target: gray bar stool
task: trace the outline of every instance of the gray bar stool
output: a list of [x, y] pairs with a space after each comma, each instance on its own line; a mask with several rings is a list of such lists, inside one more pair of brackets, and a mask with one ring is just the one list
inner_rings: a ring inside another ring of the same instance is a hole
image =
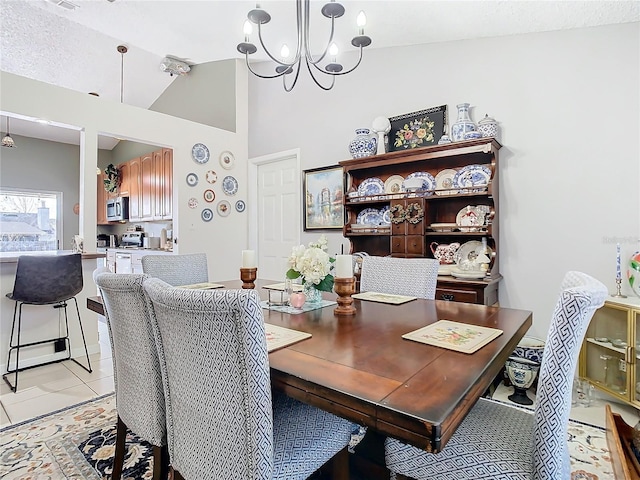
[[[28, 369], [70, 359], [91, 373], [92, 371], [86, 342], [76, 296], [83, 288], [82, 261], [80, 253], [67, 255], [51, 255], [35, 256], [23, 255], [18, 258], [16, 274], [13, 291], [5, 295], [15, 303], [7, 363], [7, 371], [2, 377], [14, 393], [17, 389], [18, 377], [18, 372]], [[60, 335], [54, 338], [21, 344], [20, 339], [22, 315], [22, 308], [23, 304], [34, 305], [52, 305], [55, 309], [64, 308], [65, 324], [64, 336]], [[67, 350], [68, 354], [67, 358], [62, 358], [25, 367], [20, 367], [19, 362], [20, 349], [45, 343], [54, 343], [56, 352]], [[67, 301], [74, 299], [88, 367], [83, 365], [71, 356], [67, 310]], [[11, 355], [14, 349], [16, 353], [15, 368], [10, 368]], [[8, 377], [11, 373], [15, 374], [13, 386]], [[14, 332], [18, 333], [14, 344]]]

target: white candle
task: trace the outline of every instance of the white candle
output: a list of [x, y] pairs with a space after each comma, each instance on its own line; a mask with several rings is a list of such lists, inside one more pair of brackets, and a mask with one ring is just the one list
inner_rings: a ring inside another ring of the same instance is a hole
[[242, 267], [245, 268], [255, 268], [256, 264], [255, 255], [255, 251], [251, 250], [243, 250], [242, 253]]
[[352, 255], [336, 255], [335, 270], [336, 274], [336, 278], [353, 278], [353, 270]]
[[621, 280], [621, 258], [620, 245], [618, 242], [616, 245], [616, 280]]

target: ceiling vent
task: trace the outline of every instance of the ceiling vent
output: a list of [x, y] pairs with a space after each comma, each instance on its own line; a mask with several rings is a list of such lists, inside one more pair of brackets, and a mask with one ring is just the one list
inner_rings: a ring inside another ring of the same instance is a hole
[[49, 2], [54, 4], [62, 8], [69, 10], [75, 10], [79, 6], [67, 0], [48, 0]]
[[185, 62], [176, 58], [171, 57], [167, 56], [168, 57], [163, 58], [160, 64], [161, 71], [169, 73], [171, 76], [178, 75], [183, 75], [187, 74], [190, 70], [190, 66]]

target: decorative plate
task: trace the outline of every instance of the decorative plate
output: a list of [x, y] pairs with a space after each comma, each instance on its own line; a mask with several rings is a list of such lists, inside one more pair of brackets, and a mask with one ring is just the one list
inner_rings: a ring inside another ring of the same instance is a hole
[[[468, 267], [472, 264], [474, 264], [479, 254], [482, 247], [482, 242], [473, 240], [465, 243], [461, 245], [454, 255], [454, 259], [456, 263], [459, 267]], [[487, 255], [490, 259], [492, 255], [492, 249], [487, 245]]]
[[242, 200], [238, 200], [237, 202], [236, 200], [235, 207], [236, 211], [241, 213], [242, 211], [243, 213], [246, 208], [246, 205], [244, 201]]
[[640, 251], [638, 251], [633, 253], [629, 260], [628, 268], [627, 273], [629, 284], [633, 292], [640, 298]]
[[224, 217], [228, 216], [231, 211], [231, 207], [230, 203], [226, 200], [221, 200], [217, 205], [217, 210], [219, 215], [223, 217]]
[[385, 190], [384, 182], [376, 177], [365, 179], [358, 187], [358, 192], [359, 196], [371, 196], [383, 194]]
[[234, 165], [235, 159], [234, 155], [229, 151], [224, 151], [220, 154], [219, 159], [220, 164], [224, 169], [228, 170], [232, 169]]
[[194, 173], [189, 173], [186, 177], [186, 182], [188, 185], [192, 187], [197, 185], [198, 181], [198, 176]]
[[206, 172], [206, 181], [210, 184], [214, 184], [217, 180], [217, 174], [215, 171], [211, 170], [210, 170]]
[[357, 217], [357, 224], [379, 225], [381, 223], [382, 219], [381, 215], [379, 210], [374, 208], [366, 208], [359, 213]]
[[200, 143], [196, 143], [192, 148], [192, 157], [197, 163], [202, 164], [207, 163], [210, 157], [210, 153], [208, 149], [204, 144]]
[[415, 172], [410, 174], [405, 178], [403, 182], [404, 187], [404, 181], [413, 178], [418, 178], [422, 179], [423, 183], [421, 190], [426, 190], [428, 191], [423, 193], [427, 196], [433, 195], [432, 189], [433, 191], [436, 187], [436, 182], [434, 177], [428, 172]]
[[204, 191], [204, 200], [209, 203], [213, 202], [215, 199], [215, 192], [213, 191], [214, 190], [208, 189]]
[[435, 178], [436, 188], [441, 191], [435, 191], [436, 195], [449, 195], [456, 194], [459, 192], [453, 189], [455, 185], [454, 182], [454, 178], [458, 171], [454, 169], [445, 169], [438, 172]]
[[379, 212], [381, 217], [381, 224], [384, 225], [391, 225], [390, 207], [391, 206], [387, 205], [382, 208], [381, 208]]
[[485, 225], [485, 214], [486, 206], [480, 206], [476, 207], [470, 205], [461, 209], [456, 216], [456, 223], [462, 232], [469, 232], [478, 231]]
[[400, 175], [391, 175], [384, 183], [384, 192], [387, 194], [395, 194], [404, 192], [403, 184], [404, 178]]
[[224, 193], [231, 196], [236, 194], [238, 190], [238, 183], [236, 179], [232, 176], [225, 176], [222, 182], [222, 186]]
[[198, 201], [197, 199], [192, 197], [188, 200], [188, 204], [189, 208], [194, 209], [198, 206]]
[[201, 213], [201, 217], [203, 221], [208, 222], [213, 218], [213, 213], [211, 209], [207, 208], [205, 208]]
[[453, 180], [454, 184], [454, 187], [467, 188], [474, 187], [487, 186], [491, 177], [491, 169], [484, 165], [469, 165], [460, 169], [455, 175]]
[[485, 277], [485, 272], [478, 270], [474, 270], [466, 271], [453, 268], [450, 272], [450, 275], [457, 278], [468, 279], [481, 279]]

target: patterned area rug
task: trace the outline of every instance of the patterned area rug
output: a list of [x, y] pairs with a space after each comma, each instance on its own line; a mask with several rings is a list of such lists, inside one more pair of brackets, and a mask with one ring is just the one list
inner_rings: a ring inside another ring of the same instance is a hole
[[[114, 450], [116, 414], [114, 394], [110, 394], [91, 401], [20, 424], [0, 429], [0, 480], [57, 480], [61, 479], [88, 480], [103, 480], [110, 474]], [[571, 421], [569, 426], [568, 437], [572, 466], [572, 480], [601, 480], [614, 478], [605, 437], [605, 430]], [[152, 478], [150, 466], [151, 447], [130, 435], [127, 440], [128, 451], [123, 478], [130, 480], [148, 479]]]

